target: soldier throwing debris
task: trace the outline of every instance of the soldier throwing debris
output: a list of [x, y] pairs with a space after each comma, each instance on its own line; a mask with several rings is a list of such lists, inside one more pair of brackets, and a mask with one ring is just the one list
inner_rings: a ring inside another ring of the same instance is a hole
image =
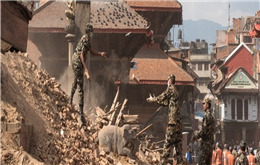
[[164, 106], [169, 106], [168, 111], [169, 119], [168, 126], [166, 132], [166, 137], [164, 146], [162, 163], [163, 165], [168, 163], [168, 159], [172, 149], [174, 145], [175, 147], [177, 160], [177, 164], [181, 164], [183, 163], [182, 152], [182, 125], [180, 111], [179, 103], [178, 98], [179, 100], [179, 95], [177, 90], [174, 84], [175, 84], [175, 77], [172, 73], [168, 78], [168, 86], [166, 90], [160, 95], [158, 97], [154, 97], [150, 96], [151, 97], [147, 98], [147, 102], [152, 103], [152, 102], [157, 103]]
[[83, 115], [84, 97], [84, 90], [83, 88], [84, 78], [83, 76], [85, 71], [86, 76], [87, 74], [88, 76], [88, 71], [86, 66], [85, 64], [87, 53], [87, 51], [89, 51], [94, 55], [99, 56], [103, 56], [101, 57], [106, 58], [106, 53], [104, 52], [99, 52], [92, 49], [91, 46], [90, 40], [93, 36], [93, 27], [91, 24], [87, 24], [85, 30], [86, 34], [84, 34], [78, 43], [77, 47], [76, 48], [76, 52], [73, 54], [72, 59], [72, 66], [74, 73], [74, 80], [72, 86], [70, 99], [69, 104], [72, 105], [73, 99], [74, 94], [77, 88], [77, 84], [79, 87], [79, 98], [80, 118], [82, 122], [82, 123], [86, 123], [86, 121]]
[[191, 140], [193, 141], [198, 139], [201, 138], [202, 138], [202, 140], [200, 150], [199, 165], [207, 165], [211, 164], [212, 153], [213, 149], [214, 141], [214, 120], [212, 115], [211, 114], [210, 109], [211, 105], [211, 101], [209, 98], [205, 98], [203, 102], [203, 108], [205, 112], [203, 117], [202, 128], [196, 135], [192, 136]]

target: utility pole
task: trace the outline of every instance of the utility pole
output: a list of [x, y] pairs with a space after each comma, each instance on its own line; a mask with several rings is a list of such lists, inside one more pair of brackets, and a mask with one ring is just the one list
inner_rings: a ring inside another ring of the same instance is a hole
[[229, 33], [230, 29], [230, 2], [229, 2], [228, 15], [229, 15], [228, 18], [228, 30], [227, 30]]

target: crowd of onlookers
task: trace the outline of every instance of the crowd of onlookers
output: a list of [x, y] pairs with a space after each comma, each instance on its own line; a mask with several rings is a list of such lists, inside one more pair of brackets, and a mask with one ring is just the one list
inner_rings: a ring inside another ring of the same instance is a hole
[[[223, 146], [219, 143], [214, 144], [214, 149], [212, 152], [212, 161], [211, 165], [235, 165], [238, 160], [238, 157], [243, 153], [246, 157], [248, 161], [249, 165], [260, 165], [260, 140], [257, 146], [254, 145], [254, 143], [249, 143], [247, 146], [246, 143], [241, 143], [237, 142], [236, 144], [232, 143], [224, 144]], [[199, 157], [200, 141], [195, 141], [194, 143], [190, 143], [187, 147], [187, 152], [185, 156], [187, 160], [190, 164], [197, 164], [199, 161]]]

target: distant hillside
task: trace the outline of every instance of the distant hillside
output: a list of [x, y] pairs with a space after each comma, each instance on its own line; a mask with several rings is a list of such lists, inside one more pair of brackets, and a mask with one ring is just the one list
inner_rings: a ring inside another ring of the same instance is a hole
[[[197, 39], [201, 39], [199, 40], [205, 39], [208, 44], [215, 43], [216, 41], [216, 31], [219, 30], [227, 30], [227, 27], [225, 27], [218, 23], [208, 20], [203, 19], [196, 21], [190, 20], [184, 20], [183, 22], [184, 30], [184, 41], [189, 41], [187, 42], [194, 41]], [[182, 29], [183, 27], [181, 26], [175, 26], [174, 31], [174, 38], [175, 42], [177, 38], [178, 29]], [[211, 50], [211, 49], [212, 48], [208, 49]], [[232, 29], [232, 26], [231, 27]], [[210, 48], [210, 45], [209, 46]]]

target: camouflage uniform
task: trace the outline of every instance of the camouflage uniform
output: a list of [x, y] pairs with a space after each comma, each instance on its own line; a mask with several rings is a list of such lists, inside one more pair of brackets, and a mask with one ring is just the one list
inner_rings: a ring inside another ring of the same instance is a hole
[[83, 35], [78, 44], [76, 48], [76, 52], [73, 54], [72, 59], [72, 68], [74, 72], [74, 78], [71, 91], [71, 95], [73, 96], [77, 88], [77, 84], [79, 87], [79, 105], [82, 106], [84, 105], [84, 91], [83, 87], [84, 79], [84, 75], [85, 69], [81, 61], [80, 57], [82, 50], [83, 52], [83, 56], [84, 62], [86, 61], [87, 51], [89, 51], [91, 47], [90, 40], [89, 36], [86, 34], [84, 35]]
[[238, 156], [236, 159], [235, 164], [236, 165], [249, 165], [248, 159], [247, 158], [247, 154], [246, 153], [242, 151]]
[[233, 150], [232, 153], [233, 154], [235, 159], [236, 159], [238, 155], [237, 151]]
[[[210, 109], [207, 109], [204, 114], [202, 124], [202, 128], [195, 136], [196, 139], [198, 139], [202, 138], [200, 150], [199, 165], [210, 165], [211, 163], [212, 154], [214, 142], [214, 119], [211, 113]], [[207, 98], [204, 101], [204, 103], [211, 103], [211, 100]]]
[[[249, 165], [248, 158], [247, 160], [247, 155], [245, 151], [241, 151], [237, 158], [236, 157], [235, 165]], [[242, 140], [240, 143], [240, 147], [245, 147], [246, 145], [246, 143]]]
[[154, 98], [154, 102], [164, 106], [168, 106], [168, 110], [169, 120], [168, 126], [166, 130], [166, 137], [164, 147], [163, 160], [162, 164], [166, 164], [170, 155], [171, 151], [175, 145], [177, 163], [180, 164], [183, 162], [182, 155], [182, 125], [180, 111], [179, 100], [178, 102], [179, 95], [175, 85], [171, 84], [171, 85], [167, 87], [166, 91], [165, 91], [160, 95], [158, 97]]

